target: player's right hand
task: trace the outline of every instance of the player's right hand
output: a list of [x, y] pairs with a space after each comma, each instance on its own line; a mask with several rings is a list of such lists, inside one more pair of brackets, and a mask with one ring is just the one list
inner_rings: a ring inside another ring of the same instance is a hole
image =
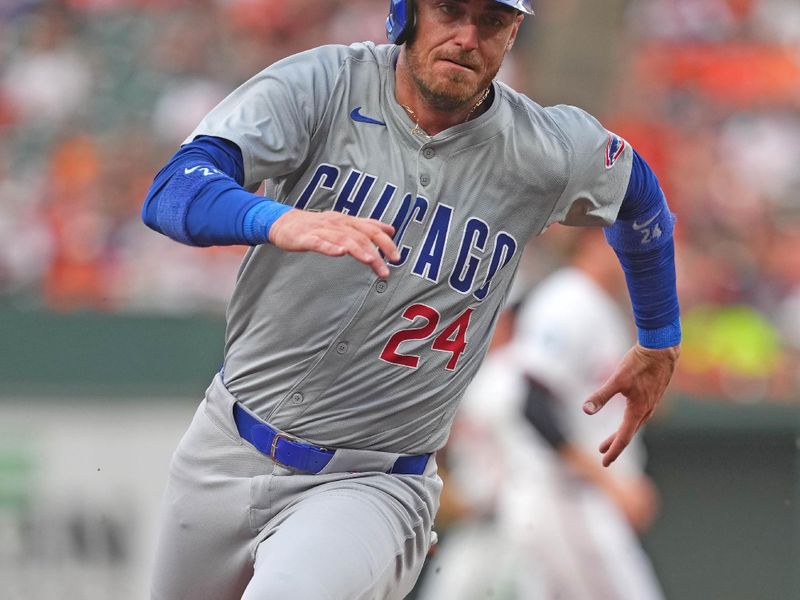
[[356, 217], [336, 212], [312, 212], [294, 209], [283, 214], [272, 224], [269, 234], [270, 242], [277, 247], [290, 252], [315, 252], [329, 256], [340, 256], [349, 255], [368, 266], [381, 278], [387, 278], [390, 272], [383, 256], [387, 257], [392, 261], [397, 261], [400, 257], [397, 247], [391, 237], [394, 233], [393, 227], [378, 220]]

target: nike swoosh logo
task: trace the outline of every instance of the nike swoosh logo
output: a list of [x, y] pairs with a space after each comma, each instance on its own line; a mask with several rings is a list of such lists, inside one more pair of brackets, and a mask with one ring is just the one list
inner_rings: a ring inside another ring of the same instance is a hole
[[663, 209], [661, 209], [658, 213], [643, 223], [639, 224], [636, 220], [632, 225], [633, 231], [639, 231], [644, 228], [648, 226], [659, 216]]
[[184, 169], [184, 174], [189, 175], [199, 171], [206, 177], [214, 175], [220, 175], [223, 173], [217, 169], [200, 166], [195, 166], [193, 167]]
[[350, 114], [353, 121], [377, 125], [386, 126], [386, 123], [381, 121], [364, 115], [360, 113], [362, 106], [357, 106], [359, 107], [354, 108]]

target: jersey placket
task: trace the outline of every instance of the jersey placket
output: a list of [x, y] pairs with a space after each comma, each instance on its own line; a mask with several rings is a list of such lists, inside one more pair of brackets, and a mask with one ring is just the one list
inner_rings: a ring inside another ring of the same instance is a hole
[[[331, 388], [340, 375], [346, 373], [356, 353], [374, 329], [373, 325], [391, 317], [386, 312], [392, 298], [412, 286], [404, 285], [404, 279], [414, 277], [409, 271], [413, 266], [415, 250], [419, 249], [437, 205], [436, 199], [428, 196], [426, 190], [434, 191], [434, 176], [440, 167], [434, 142], [429, 142], [420, 147], [413, 159], [413, 167], [409, 168], [405, 180], [415, 195], [425, 197], [429, 203], [422, 220], [408, 223], [403, 232], [402, 239], [398, 240], [398, 247], [409, 247], [408, 256], [401, 266], [390, 266], [391, 272], [388, 279], [375, 279], [359, 308], [352, 316], [348, 323], [331, 342], [321, 359], [298, 381], [287, 396], [288, 402], [284, 401], [273, 415], [279, 418], [297, 418], [314, 409], [315, 400]], [[413, 214], [413, 201], [405, 218], [410, 219]]]

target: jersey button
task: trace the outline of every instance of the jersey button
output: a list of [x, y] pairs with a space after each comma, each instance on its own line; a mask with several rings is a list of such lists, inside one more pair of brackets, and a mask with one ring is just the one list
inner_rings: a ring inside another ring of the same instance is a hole
[[376, 285], [376, 291], [379, 293], [383, 293], [387, 290], [388, 286], [387, 282], [383, 280], [379, 280]]
[[304, 399], [304, 398], [302, 394], [298, 392], [291, 394], [291, 403], [295, 405], [303, 404], [302, 403]]
[[423, 154], [423, 155], [426, 159], [430, 159], [434, 158], [435, 154], [436, 154], [434, 149], [429, 147], [424, 149]]
[[424, 174], [420, 176], [420, 180], [419, 180], [421, 185], [427, 187], [430, 183], [430, 177]]
[[341, 355], [347, 353], [349, 347], [347, 342], [339, 342], [336, 346], [336, 352]]

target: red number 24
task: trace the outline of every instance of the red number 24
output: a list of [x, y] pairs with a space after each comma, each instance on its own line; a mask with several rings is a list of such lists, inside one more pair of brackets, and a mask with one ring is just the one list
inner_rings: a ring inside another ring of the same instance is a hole
[[[432, 307], [422, 304], [415, 304], [410, 306], [403, 312], [402, 317], [412, 322], [420, 318], [424, 322], [418, 326], [413, 326], [396, 332], [390, 338], [380, 355], [381, 359], [388, 362], [412, 368], [418, 367], [421, 358], [417, 355], [399, 353], [398, 348], [401, 343], [412, 340], [424, 340], [433, 336], [440, 321], [440, 314]], [[455, 370], [459, 357], [465, 350], [467, 344], [466, 335], [473, 309], [469, 307], [457, 318], [443, 329], [436, 337], [431, 346], [433, 350], [447, 352], [451, 354], [446, 366], [446, 370]]]

